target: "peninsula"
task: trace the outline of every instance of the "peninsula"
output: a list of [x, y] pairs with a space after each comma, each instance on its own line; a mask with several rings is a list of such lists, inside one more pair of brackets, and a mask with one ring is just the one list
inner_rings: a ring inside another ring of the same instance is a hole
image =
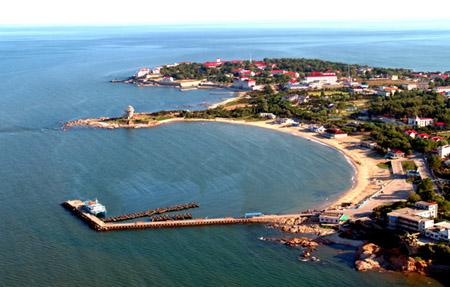
[[[217, 60], [212, 62], [198, 63], [184, 62], [153, 68], [142, 68], [133, 76], [123, 82], [142, 86], [168, 84], [182, 88], [188, 87], [184, 83], [191, 83], [190, 88], [212, 87], [231, 88], [241, 92], [237, 97], [199, 111], [176, 110], [151, 113], [137, 112], [129, 105], [123, 116], [84, 119], [67, 122], [64, 127], [86, 126], [100, 128], [148, 128], [181, 121], [209, 121], [248, 125], [287, 133], [329, 146], [343, 153], [355, 169], [354, 186], [337, 200], [325, 203], [314, 224], [329, 225], [338, 230], [341, 237], [332, 242], [342, 242], [346, 240], [361, 240], [366, 243], [361, 247], [355, 267], [359, 270], [380, 270], [385, 269], [424, 272], [428, 274], [441, 274], [438, 269], [449, 270], [450, 254], [450, 189], [449, 146], [450, 130], [450, 72], [429, 73], [402, 69], [380, 68], [307, 59], [265, 59], [261, 61]], [[284, 219], [276, 224], [284, 231], [295, 233], [305, 233], [305, 222], [299, 222], [294, 219]], [[283, 239], [282, 244], [297, 245], [294, 241]], [[304, 239], [298, 239], [300, 245], [307, 245]], [[402, 259], [396, 263], [394, 256]]]

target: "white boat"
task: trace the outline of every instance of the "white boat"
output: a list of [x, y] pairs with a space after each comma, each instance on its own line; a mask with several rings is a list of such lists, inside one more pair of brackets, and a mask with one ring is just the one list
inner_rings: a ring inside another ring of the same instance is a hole
[[106, 210], [105, 206], [99, 203], [97, 199], [93, 200], [89, 200], [84, 202], [83, 208], [88, 212], [96, 216], [105, 216], [106, 214]]

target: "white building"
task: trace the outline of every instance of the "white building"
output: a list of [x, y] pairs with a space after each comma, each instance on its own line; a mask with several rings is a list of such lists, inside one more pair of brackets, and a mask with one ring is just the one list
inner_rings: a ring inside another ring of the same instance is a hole
[[418, 88], [418, 85], [414, 83], [409, 83], [407, 84], [402, 84], [401, 87], [406, 90], [409, 91], [414, 90]]
[[160, 83], [165, 84], [169, 83], [173, 83], [174, 82], [174, 78], [169, 76], [167, 76], [163, 77], [160, 81]]
[[252, 88], [256, 86], [256, 81], [247, 77], [243, 77], [235, 79], [234, 79], [232, 87], [234, 88], [248, 90], [254, 89]]
[[[418, 209], [429, 211], [429, 215], [430, 217], [435, 218], [437, 217], [438, 209], [438, 204], [435, 202], [433, 202], [419, 201], [415, 203], [415, 207]], [[427, 214], [428, 216], [428, 213], [426, 213]]]
[[319, 215], [319, 222], [322, 224], [339, 224], [347, 220], [348, 220], [348, 216], [340, 212], [324, 212]]
[[426, 236], [435, 240], [441, 241], [450, 241], [450, 222], [444, 221], [443, 222], [435, 223], [433, 227], [426, 229], [425, 233], [425, 237]]
[[431, 203], [420, 201], [416, 203], [415, 208], [410, 208], [408, 207], [395, 210], [387, 214], [389, 220], [388, 225], [390, 228], [397, 229], [395, 228], [409, 230], [414, 232], [418, 232], [425, 233], [426, 229], [433, 227], [434, 223], [434, 219], [437, 215], [437, 211], [438, 205], [435, 203]]
[[432, 118], [421, 118], [417, 116], [416, 117], [408, 118], [408, 125], [411, 125], [419, 127], [423, 127], [432, 125], [434, 121]]
[[438, 154], [441, 159], [446, 158], [449, 154], [450, 156], [450, 145], [443, 145], [445, 146], [441, 146], [437, 148], [437, 150]]
[[317, 82], [328, 85], [333, 85], [337, 84], [337, 77], [335, 73], [326, 73], [316, 72], [312, 72], [310, 75], [305, 77], [305, 83], [309, 84], [310, 83]]
[[272, 113], [259, 113], [259, 117], [263, 118], [272, 119], [276, 119], [276, 115]]
[[150, 73], [150, 69], [148, 68], [140, 68], [142, 69], [137, 70], [139, 71], [134, 75], [139, 78], [142, 77], [143, 77]]

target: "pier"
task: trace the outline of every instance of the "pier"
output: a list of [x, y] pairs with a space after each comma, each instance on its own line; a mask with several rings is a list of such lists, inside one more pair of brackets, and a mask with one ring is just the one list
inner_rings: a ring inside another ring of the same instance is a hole
[[241, 217], [208, 218], [186, 219], [189, 215], [178, 215], [181, 219], [177, 219], [176, 216], [171, 217], [167, 216], [164, 217], [160, 216], [153, 221], [119, 222], [119, 223], [112, 221], [107, 222], [87, 212], [82, 209], [83, 203], [81, 200], [69, 200], [62, 204], [65, 208], [71, 211], [75, 215], [83, 220], [92, 228], [97, 231], [111, 231], [126, 230], [149, 229], [188, 227], [198, 226], [217, 225], [246, 224], [262, 224], [273, 223], [281, 219], [300, 217], [308, 217], [314, 215], [307, 213], [290, 214], [282, 215], [263, 215], [256, 217], [247, 218]]
[[164, 208], [161, 208], [139, 212], [132, 213], [119, 216], [111, 217], [103, 219], [103, 222], [115, 222], [128, 220], [138, 218], [144, 217], [148, 217], [150, 216], [164, 213], [169, 212], [185, 210], [186, 209], [197, 208], [200, 206], [196, 203], [189, 203], [187, 204], [182, 204]]

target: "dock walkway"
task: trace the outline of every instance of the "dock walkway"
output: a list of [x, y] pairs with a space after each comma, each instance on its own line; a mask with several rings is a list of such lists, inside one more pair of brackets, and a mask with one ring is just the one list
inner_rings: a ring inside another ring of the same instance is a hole
[[209, 219], [205, 218], [182, 220], [156, 221], [142, 221], [123, 223], [105, 222], [99, 218], [82, 210], [83, 202], [80, 200], [70, 200], [63, 203], [63, 206], [82, 219], [92, 228], [97, 231], [107, 231], [126, 230], [147, 229], [169, 228], [182, 227], [188, 227], [210, 225], [250, 224], [263, 224], [276, 222], [281, 219], [290, 218], [311, 216], [313, 214], [305, 213], [278, 215], [265, 215], [249, 218], [237, 218], [233, 217], [215, 218]]

